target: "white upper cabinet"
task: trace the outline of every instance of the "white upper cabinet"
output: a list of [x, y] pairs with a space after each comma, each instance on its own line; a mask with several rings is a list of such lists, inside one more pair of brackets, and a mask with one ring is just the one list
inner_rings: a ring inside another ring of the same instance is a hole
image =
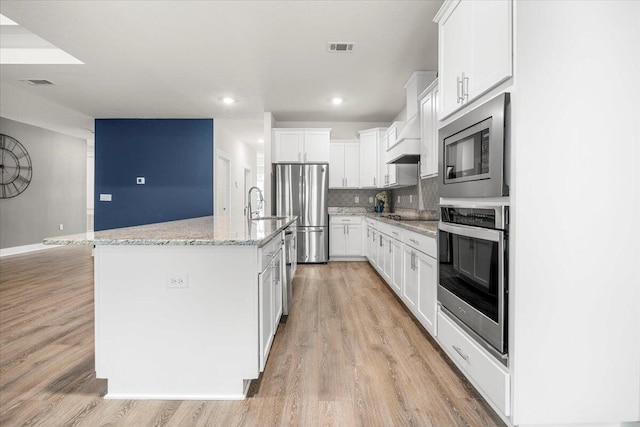
[[433, 20], [439, 24], [439, 72], [441, 112], [440, 119], [444, 118], [512, 76], [512, 4], [510, 0], [488, 0], [482, 1], [460, 0], [447, 0]]
[[359, 188], [360, 170], [359, 172], [360, 150], [360, 143], [357, 141], [331, 141], [330, 146], [329, 179], [329, 188]]
[[382, 136], [385, 131], [384, 127], [359, 131], [360, 141], [360, 184], [361, 188], [378, 188], [382, 186], [380, 176], [380, 160], [379, 162], [380, 147], [382, 143]]
[[330, 160], [330, 129], [295, 129], [279, 128], [273, 130], [272, 163], [328, 163]]
[[438, 97], [439, 93], [438, 86], [438, 82], [436, 79], [425, 91], [420, 100], [421, 136], [420, 171], [420, 177], [425, 178], [432, 177], [438, 175]]

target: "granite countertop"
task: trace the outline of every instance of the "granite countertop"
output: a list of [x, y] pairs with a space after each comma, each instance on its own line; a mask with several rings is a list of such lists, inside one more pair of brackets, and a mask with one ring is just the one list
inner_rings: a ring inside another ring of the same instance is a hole
[[366, 207], [328, 207], [328, 215], [341, 215], [345, 216], [350, 215], [363, 215], [369, 212]]
[[436, 237], [438, 232], [438, 220], [394, 220], [381, 216], [386, 214], [367, 213], [365, 216], [379, 221], [403, 228], [418, 233], [428, 235], [432, 237]]
[[261, 246], [298, 219], [294, 216], [278, 219], [253, 220], [249, 224], [245, 216], [209, 216], [204, 217], [137, 226], [49, 238], [44, 240], [44, 245], [234, 245]]
[[328, 210], [329, 215], [360, 215], [393, 225], [415, 232], [427, 235], [434, 237], [437, 236], [438, 224], [438, 215], [437, 211], [418, 211], [411, 209], [398, 209], [392, 214], [400, 214], [403, 220], [394, 220], [383, 217], [391, 213], [375, 213], [363, 207], [329, 207]]

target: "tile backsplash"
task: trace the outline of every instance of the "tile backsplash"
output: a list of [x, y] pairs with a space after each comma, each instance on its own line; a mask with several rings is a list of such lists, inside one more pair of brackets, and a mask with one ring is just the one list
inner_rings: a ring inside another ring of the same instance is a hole
[[[328, 207], [364, 207], [373, 211], [375, 203], [375, 195], [381, 191], [377, 189], [328, 189]], [[373, 202], [368, 200], [373, 197]], [[356, 197], [359, 199], [358, 202], [355, 201]]]
[[432, 178], [421, 179], [418, 185], [391, 190], [392, 210], [396, 208], [423, 210], [437, 210], [439, 201], [438, 190], [438, 181], [436, 176]]
[[[418, 185], [390, 190], [386, 190], [390, 199], [390, 205], [392, 212], [395, 208], [421, 210], [431, 210], [436, 211], [439, 202], [437, 177], [432, 178], [422, 179]], [[374, 202], [369, 201], [370, 197], [375, 200], [375, 195], [385, 189], [330, 189], [328, 192], [328, 207], [363, 207], [374, 210]], [[354, 201], [357, 196], [358, 202]]]

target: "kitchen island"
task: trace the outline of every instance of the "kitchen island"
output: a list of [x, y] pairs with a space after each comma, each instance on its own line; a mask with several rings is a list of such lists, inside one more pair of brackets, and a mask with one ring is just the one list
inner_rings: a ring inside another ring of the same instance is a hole
[[244, 399], [251, 380], [257, 378], [264, 367], [282, 309], [281, 271], [275, 271], [283, 268], [282, 247], [284, 229], [296, 221], [295, 217], [246, 221], [245, 217], [212, 217], [206, 217], [46, 239], [44, 244], [94, 245], [95, 329], [95, 365], [97, 378], [108, 378], [108, 391], [105, 398], [122, 399]]

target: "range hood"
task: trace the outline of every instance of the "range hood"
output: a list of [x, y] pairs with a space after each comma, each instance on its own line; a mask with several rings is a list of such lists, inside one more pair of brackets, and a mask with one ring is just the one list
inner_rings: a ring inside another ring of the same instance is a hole
[[420, 124], [419, 115], [417, 115], [407, 122], [402, 122], [398, 127], [398, 132], [395, 145], [388, 148], [387, 153], [388, 164], [414, 164], [420, 161], [421, 140], [420, 139]]
[[387, 149], [387, 164], [414, 164], [420, 161], [421, 142], [420, 127], [420, 118], [418, 100], [419, 96], [435, 79], [437, 75], [437, 71], [415, 71], [404, 85], [406, 90], [407, 102], [407, 121], [397, 123], [396, 128], [397, 129], [396, 140], [391, 142]]

